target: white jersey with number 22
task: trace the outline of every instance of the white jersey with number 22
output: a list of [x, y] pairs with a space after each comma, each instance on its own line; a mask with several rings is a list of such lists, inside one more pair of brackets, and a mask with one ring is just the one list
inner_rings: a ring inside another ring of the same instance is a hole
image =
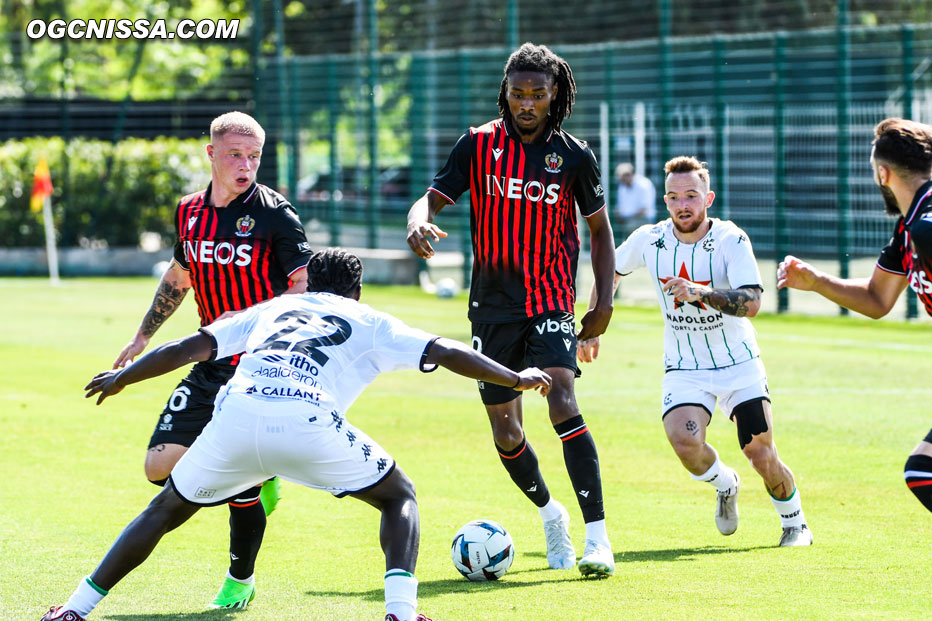
[[228, 395], [252, 401], [256, 415], [280, 415], [290, 413], [301, 415], [343, 415], [360, 394], [380, 373], [405, 368], [424, 368], [423, 357], [427, 346], [435, 337], [425, 332], [408, 326], [398, 319], [351, 299], [327, 293], [308, 293], [280, 296], [226, 319], [221, 319], [201, 329], [214, 337], [218, 347], [217, 358], [244, 352], [234, 376], [218, 394], [217, 404]]

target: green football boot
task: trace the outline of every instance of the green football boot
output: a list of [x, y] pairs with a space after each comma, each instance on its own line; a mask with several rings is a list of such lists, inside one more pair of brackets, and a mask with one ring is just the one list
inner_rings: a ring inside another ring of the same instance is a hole
[[260, 493], [260, 500], [267, 516], [271, 514], [275, 509], [280, 499], [280, 480], [277, 476], [263, 483]]
[[215, 609], [244, 609], [255, 597], [256, 591], [255, 584], [244, 584], [227, 577], [213, 601], [208, 606], [208, 608]]

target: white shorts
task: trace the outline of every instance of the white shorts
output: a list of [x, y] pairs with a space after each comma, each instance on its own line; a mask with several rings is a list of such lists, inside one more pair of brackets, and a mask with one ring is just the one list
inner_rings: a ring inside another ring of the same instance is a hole
[[221, 505], [246, 490], [274, 476], [317, 489], [326, 490], [338, 497], [364, 490], [378, 483], [393, 470], [395, 462], [391, 456], [365, 433], [351, 425], [341, 416], [328, 414], [311, 417], [294, 415], [256, 415], [255, 408], [262, 405], [246, 397], [227, 396], [216, 408], [212, 420], [175, 466], [170, 476], [174, 488], [183, 499], [198, 505]]
[[662, 411], [664, 416], [674, 408], [686, 405], [702, 406], [711, 416], [717, 401], [723, 413], [730, 418], [734, 407], [751, 400], [763, 398], [770, 399], [765, 368], [759, 357], [755, 359], [724, 368], [704, 370], [673, 370], [665, 373], [662, 384]]

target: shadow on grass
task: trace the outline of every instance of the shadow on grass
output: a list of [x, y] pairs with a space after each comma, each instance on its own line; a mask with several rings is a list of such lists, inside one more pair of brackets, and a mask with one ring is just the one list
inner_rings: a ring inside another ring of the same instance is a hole
[[239, 614], [247, 612], [243, 610], [206, 610], [202, 611], [189, 613], [181, 613], [177, 612], [169, 613], [122, 614], [105, 615], [103, 619], [118, 621], [173, 621], [177, 620], [200, 621], [231, 621], [240, 617]]
[[[547, 579], [531, 580], [523, 579], [519, 582], [506, 580], [487, 582], [472, 582], [459, 578], [419, 581], [419, 591], [423, 594], [474, 592], [478, 589], [512, 589], [530, 587], [555, 581], [561, 578], [568, 580], [587, 579], [573, 570], [565, 570], [556, 572], [543, 565], [538, 567], [508, 571], [510, 576], [540, 573], [546, 573]], [[701, 546], [703, 547], [615, 552], [614, 557], [616, 564], [654, 561], [665, 562], [689, 561], [706, 555], [729, 554], [739, 554], [774, 547], [767, 546], [726, 547], [721, 546]], [[372, 601], [382, 601], [384, 597], [384, 589], [372, 589], [364, 591], [309, 590], [304, 593], [312, 597], [354, 597]], [[532, 552], [521, 556], [533, 558], [545, 558], [545, 553]]]
[[[477, 589], [494, 590], [524, 588], [552, 582], [552, 580], [545, 580], [513, 582], [508, 580], [485, 582], [471, 582], [462, 578], [419, 581], [418, 588], [420, 595], [447, 593], [475, 593]], [[363, 599], [369, 601], [384, 601], [384, 590], [380, 588], [363, 591], [347, 591], [309, 590], [304, 593], [312, 597], [351, 597]], [[523, 571], [519, 572], [509, 572], [509, 575], [528, 572]]]
[[[670, 562], [681, 561], [687, 561], [707, 555], [730, 554], [738, 554], [771, 548], [775, 546], [757, 546], [731, 547], [712, 545], [699, 547], [689, 548], [678, 548], [654, 550], [639, 550], [617, 551], [613, 554], [616, 564], [650, 561]], [[530, 552], [523, 555], [529, 557], [546, 558], [545, 552]], [[541, 571], [549, 571], [545, 566]]]

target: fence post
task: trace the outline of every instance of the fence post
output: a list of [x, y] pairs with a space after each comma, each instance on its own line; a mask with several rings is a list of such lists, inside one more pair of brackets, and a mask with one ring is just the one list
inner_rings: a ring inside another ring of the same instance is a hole
[[261, 44], [263, 23], [262, 18], [262, 0], [252, 0], [252, 24], [251, 28], [252, 68], [253, 79], [252, 86], [254, 113], [256, 119], [263, 125], [267, 122], [263, 117], [263, 113], [260, 96], [262, 92], [260, 85], [263, 65]]
[[661, 98], [660, 104], [661, 142], [661, 165], [671, 158], [671, 135], [673, 86], [672, 81], [673, 76], [671, 43], [672, 27], [672, 13], [671, 0], [659, 0], [659, 57], [660, 69], [659, 74]]
[[507, 23], [507, 31], [506, 36], [509, 49], [509, 53], [517, 48], [519, 44], [519, 13], [518, 0], [508, 0], [506, 9], [507, 13], [506, 19]]
[[[287, 143], [285, 128], [288, 100], [287, 89], [288, 85], [285, 72], [284, 43], [284, 34], [282, 0], [274, 0], [273, 7], [273, 17], [276, 34], [276, 75], [279, 95], [278, 120], [275, 133], [276, 139], [274, 149], [280, 141]], [[281, 166], [276, 166], [275, 187], [282, 183], [281, 174]], [[289, 152], [288, 165], [290, 166], [291, 155]]]
[[381, 209], [380, 203], [378, 138], [379, 128], [377, 98], [379, 62], [378, 55], [378, 27], [377, 0], [368, 0], [368, 66], [367, 87], [369, 92], [368, 107], [368, 123], [369, 177], [370, 198], [367, 212], [367, 248], [376, 248], [378, 244], [378, 222]]
[[[72, 92], [70, 83], [73, 78], [69, 65], [69, 56], [68, 37], [63, 37], [59, 43], [61, 51], [60, 56], [62, 69], [61, 88], [61, 131], [64, 144], [62, 155], [62, 176], [60, 182], [62, 190], [59, 208], [61, 213], [67, 213], [70, 199], [70, 157], [68, 151], [71, 134], [71, 121], [70, 100]], [[64, 0], [60, 4], [62, 19], [68, 20], [65, 11]]]
[[[849, 137], [849, 113], [848, 100], [850, 93], [850, 72], [848, 14], [848, 0], [837, 0], [836, 51], [836, 62], [837, 84], [836, 93], [837, 161], [838, 233], [838, 255], [840, 266], [840, 277], [844, 279], [849, 278], [850, 258], [850, 200], [849, 177], [850, 152]], [[847, 308], [839, 307], [842, 315], [850, 314]]]
[[[775, 260], [779, 261], [786, 255], [787, 249], [786, 187], [785, 162], [785, 77], [786, 65], [785, 58], [786, 34], [780, 31], [775, 38], [774, 62], [775, 66], [774, 139], [774, 160], [775, 218]], [[788, 309], [788, 290], [784, 288], [777, 291], [777, 313], [785, 313]]]
[[[465, 209], [461, 209], [461, 237], [460, 248], [463, 259], [462, 268], [462, 275], [463, 289], [470, 288], [472, 267], [471, 246], [472, 235], [471, 228], [471, 205], [467, 205]], [[469, 105], [470, 107], [469, 92], [470, 60], [469, 52], [460, 49], [458, 53], [459, 63], [459, 91], [462, 95], [460, 99], [460, 126], [464, 129], [469, 126], [470, 122]]]
[[[903, 100], [903, 117], [907, 119], [913, 119], [913, 99], [914, 95], [912, 69], [914, 61], [913, 52], [913, 26], [906, 24], [901, 29], [902, 68]], [[906, 303], [906, 319], [914, 319], [918, 318], [918, 311], [917, 296], [910, 294], [907, 290]]]
[[299, 81], [297, 73], [297, 61], [293, 58], [289, 58], [289, 67], [290, 88], [289, 97], [289, 132], [288, 136], [289, 154], [288, 181], [288, 192], [289, 200], [293, 202], [297, 201], [297, 186], [300, 167], [299, 131], [300, 103], [298, 95]]
[[726, 149], [726, 130], [727, 120], [726, 116], [724, 70], [726, 62], [726, 40], [720, 35], [716, 35], [713, 42], [714, 82], [715, 132], [715, 147], [716, 161], [713, 167], [713, 174], [718, 189], [716, 206], [721, 218], [725, 220], [729, 219], [728, 174], [728, 165]]
[[336, 72], [336, 58], [330, 55], [326, 59], [326, 78], [328, 113], [329, 168], [330, 172], [329, 185], [329, 195], [327, 207], [330, 246], [340, 246], [341, 224], [342, 215], [338, 211], [338, 204], [335, 198], [337, 188], [339, 168], [339, 145], [338, 126], [340, 110], [340, 100], [339, 87]]
[[422, 181], [427, 177], [428, 161], [426, 150], [428, 139], [427, 133], [432, 129], [424, 109], [428, 107], [427, 91], [436, 86], [427, 87], [428, 82], [432, 82], [426, 75], [428, 61], [422, 52], [412, 52], [409, 74], [409, 88], [411, 95], [411, 103], [408, 115], [408, 120], [411, 134], [410, 143], [411, 165], [411, 181], [408, 198], [413, 202], [420, 198], [424, 193], [424, 187]]
[[[615, 195], [612, 191], [614, 177], [612, 152], [613, 148], [612, 141], [613, 137], [612, 124], [615, 106], [614, 70], [614, 48], [609, 45], [603, 49], [603, 60], [605, 87], [605, 93], [604, 100], [606, 116], [605, 128], [606, 136], [606, 142], [602, 149], [604, 156], [600, 166], [602, 173], [602, 183], [607, 210], [607, 214], [613, 227], [613, 241], [616, 246], [624, 240], [619, 238], [620, 230], [616, 230], [614, 212], [616, 208], [615, 201]], [[591, 243], [588, 236], [580, 235], [581, 239]], [[641, 175], [646, 171], [640, 170]]]

